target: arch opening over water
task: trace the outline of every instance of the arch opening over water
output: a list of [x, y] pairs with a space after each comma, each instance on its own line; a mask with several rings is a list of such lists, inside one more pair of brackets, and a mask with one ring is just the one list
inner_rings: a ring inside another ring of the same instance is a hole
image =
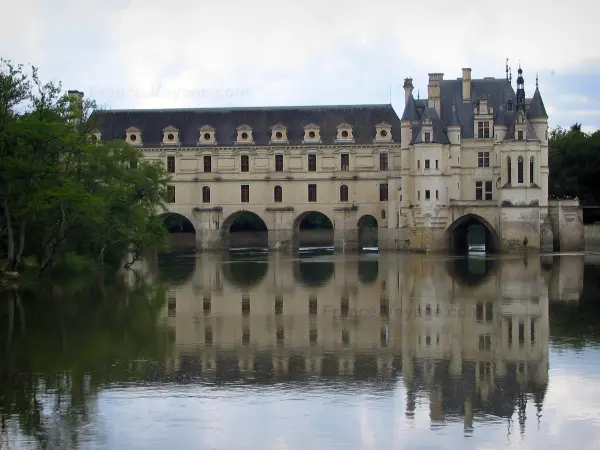
[[234, 213], [227, 217], [221, 226], [222, 240], [226, 249], [242, 251], [257, 249], [268, 249], [268, 229], [264, 220], [257, 214], [250, 211], [242, 210]]
[[295, 220], [293, 226], [294, 244], [294, 248], [303, 250], [333, 249], [334, 237], [334, 225], [330, 218], [326, 215], [317, 211], [308, 211], [299, 215]]
[[165, 228], [169, 234], [168, 239], [172, 248], [195, 248], [196, 244], [196, 231], [193, 223], [186, 217], [184, 215], [172, 212], [167, 212], [159, 216], [163, 222]]
[[373, 215], [364, 215], [357, 221], [358, 243], [358, 247], [360, 251], [378, 251], [378, 221]]
[[474, 214], [468, 214], [456, 220], [446, 231], [449, 247], [452, 253], [459, 255], [466, 255], [472, 253], [498, 253], [500, 250], [500, 240], [493, 226], [482, 217]]

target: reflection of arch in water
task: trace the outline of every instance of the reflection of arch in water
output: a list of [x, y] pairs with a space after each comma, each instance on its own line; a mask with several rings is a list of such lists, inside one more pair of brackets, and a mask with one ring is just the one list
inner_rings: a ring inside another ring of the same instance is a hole
[[454, 253], [461, 254], [467, 253], [469, 245], [485, 244], [486, 252], [493, 253], [499, 252], [501, 247], [500, 240], [493, 226], [481, 216], [474, 214], [468, 214], [459, 218], [446, 229], [446, 237], [448, 241], [448, 246]]
[[170, 285], [183, 285], [189, 282], [192, 278], [196, 269], [196, 265], [197, 261], [195, 252], [191, 251], [176, 251], [168, 253], [162, 254], [157, 258], [158, 281], [167, 283]]
[[263, 281], [267, 274], [269, 265], [267, 260], [255, 258], [257, 259], [250, 258], [246, 255], [237, 255], [230, 254], [229, 260], [222, 262], [221, 266], [224, 278], [231, 284], [237, 287], [243, 288], [247, 288], [256, 286]]
[[299, 260], [294, 262], [293, 271], [295, 280], [300, 283], [307, 286], [322, 286], [329, 282], [333, 276], [335, 271], [335, 267], [333, 262], [311, 261], [303, 261]]
[[447, 262], [447, 269], [452, 278], [460, 284], [471, 286], [475, 286], [483, 284], [497, 269], [497, 260], [482, 257], [480, 258], [470, 258], [460, 258], [452, 259]]
[[362, 260], [362, 259], [358, 261], [358, 277], [360, 282], [364, 284], [372, 284], [376, 282], [378, 278], [378, 260]]
[[297, 216], [293, 223], [293, 230], [294, 248], [307, 247], [332, 247], [334, 240], [334, 228], [333, 223], [327, 215], [318, 211], [306, 211]]
[[163, 222], [163, 224], [169, 233], [191, 233], [195, 234], [196, 230], [192, 222], [186, 217], [184, 215], [172, 212], [166, 212], [159, 216]]
[[224, 221], [221, 227], [221, 239], [225, 245], [225, 248], [266, 248], [268, 245], [268, 229], [265, 221], [257, 214], [253, 212], [245, 210], [240, 210], [228, 216]]
[[357, 221], [358, 239], [358, 244], [359, 250], [363, 250], [366, 248], [378, 248], [378, 221], [374, 216], [370, 215], [364, 215]]

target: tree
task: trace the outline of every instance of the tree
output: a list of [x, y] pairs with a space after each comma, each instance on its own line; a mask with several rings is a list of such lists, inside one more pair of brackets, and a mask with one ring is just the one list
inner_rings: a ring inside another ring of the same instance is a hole
[[566, 130], [559, 127], [551, 131], [549, 142], [549, 165], [550, 169], [549, 186], [550, 196], [556, 198], [579, 198], [583, 205], [600, 205], [600, 178], [597, 173], [597, 169], [600, 165], [600, 131], [592, 134], [581, 132], [581, 125], [576, 123]]
[[166, 244], [165, 231], [158, 216], [165, 208], [166, 187], [169, 177], [163, 166], [143, 160], [139, 151], [124, 142], [94, 143], [91, 138], [95, 123], [90, 113], [95, 107], [95, 102], [63, 94], [60, 85], [40, 82], [36, 68], [27, 73], [24, 68], [3, 60], [0, 64], [0, 191], [1, 209], [0, 248], [5, 257], [5, 270], [16, 270], [22, 266], [24, 257], [33, 256], [37, 260], [41, 273], [61, 262], [67, 254], [74, 253], [94, 261], [117, 263], [127, 254], [135, 261], [146, 249], [160, 249]]

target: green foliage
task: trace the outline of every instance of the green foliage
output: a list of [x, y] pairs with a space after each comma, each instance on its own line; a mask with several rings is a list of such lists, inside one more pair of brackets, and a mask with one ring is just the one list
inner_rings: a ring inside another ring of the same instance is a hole
[[596, 172], [600, 166], [600, 131], [592, 134], [582, 132], [580, 124], [575, 124], [568, 130], [560, 128], [551, 131], [549, 138], [549, 164], [550, 168], [549, 189], [551, 198], [578, 198], [583, 205], [600, 205], [600, 178]]
[[119, 264], [126, 254], [136, 259], [147, 249], [163, 249], [166, 245], [166, 233], [158, 214], [165, 210], [166, 185], [170, 177], [163, 166], [145, 161], [139, 151], [124, 142], [95, 143], [91, 137], [95, 121], [90, 113], [95, 107], [94, 102], [62, 94], [60, 85], [40, 82], [35, 67], [28, 72], [22, 67], [0, 59], [0, 258], [7, 260], [5, 268], [11, 271], [22, 267], [24, 258], [34, 257], [41, 272], [54, 267], [69, 254], [102, 263]]

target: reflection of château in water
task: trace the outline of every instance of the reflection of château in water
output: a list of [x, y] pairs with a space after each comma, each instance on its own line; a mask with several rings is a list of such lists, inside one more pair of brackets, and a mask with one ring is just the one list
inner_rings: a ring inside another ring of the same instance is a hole
[[232, 260], [218, 261], [214, 255], [201, 254], [188, 260], [188, 273], [179, 272], [171, 285], [165, 315], [175, 331], [177, 352], [169, 367], [185, 376], [197, 376], [219, 382], [241, 379], [254, 382], [297, 381], [308, 387], [325, 379], [342, 379], [345, 384], [353, 380], [388, 390], [399, 375], [407, 391], [406, 412], [412, 416], [420, 397], [428, 396], [432, 421], [443, 421], [458, 416], [463, 417], [467, 427], [471, 426], [474, 414], [481, 412], [510, 418], [517, 409], [522, 416], [528, 396], [541, 411], [548, 378], [548, 316], [549, 286], [560, 286], [560, 274], [584, 269], [579, 257], [562, 257], [559, 264], [543, 266], [540, 259], [470, 260], [436, 260], [424, 255], [355, 260], [321, 257], [306, 261], [275, 257], [250, 263]]

